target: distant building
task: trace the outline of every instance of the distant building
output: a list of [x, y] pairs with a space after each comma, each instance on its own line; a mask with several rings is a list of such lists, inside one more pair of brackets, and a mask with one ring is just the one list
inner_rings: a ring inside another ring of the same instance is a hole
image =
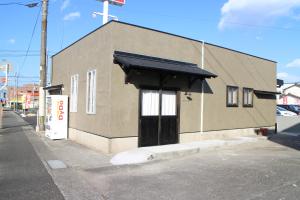
[[2, 105], [6, 105], [7, 99], [7, 91], [8, 90], [4, 89], [0, 91], [0, 101]]
[[17, 88], [10, 86], [7, 87], [7, 102], [8, 106], [14, 108], [18, 101], [19, 109], [21, 109], [38, 108], [39, 90], [38, 84], [25, 84], [22, 86], [20, 86]]
[[300, 83], [286, 83], [288, 84], [283, 84], [280, 88], [281, 95], [280, 93], [277, 98], [277, 104], [295, 104], [300, 105]]

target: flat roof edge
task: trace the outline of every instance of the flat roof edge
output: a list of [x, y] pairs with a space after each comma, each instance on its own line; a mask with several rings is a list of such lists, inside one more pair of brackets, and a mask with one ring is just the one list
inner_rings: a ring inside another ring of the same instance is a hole
[[[83, 39], [88, 36], [111, 23], [117, 23], [131, 26], [148, 30], [165, 34], [181, 38], [196, 42], [203, 43], [203, 41], [191, 38], [186, 37], [184, 36], [171, 33], [155, 29], [142, 26], [129, 23], [120, 21], [119, 21], [112, 20], [107, 23], [97, 28], [85, 35], [80, 38], [53, 55], [50, 57], [53, 57], [57, 55], [70, 47]], [[272, 60], [247, 53], [233, 49], [225, 47], [207, 42], [204, 43], [210, 45], [217, 47], [231, 51], [239, 53], [256, 58], [264, 60], [275, 63], [277, 63], [277, 61]]]

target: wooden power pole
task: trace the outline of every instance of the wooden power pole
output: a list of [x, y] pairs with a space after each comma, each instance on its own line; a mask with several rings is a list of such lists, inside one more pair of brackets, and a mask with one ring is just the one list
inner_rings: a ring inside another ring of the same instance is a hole
[[40, 75], [39, 96], [39, 104], [38, 121], [37, 119], [38, 124], [36, 128], [37, 128], [38, 131], [44, 131], [45, 129], [45, 124], [44, 126], [45, 120], [45, 106], [46, 96], [43, 88], [46, 87], [47, 77], [47, 49], [47, 25], [48, 5], [48, 0], [43, 0], [42, 3], [42, 23], [41, 38], [41, 42], [40, 63]]

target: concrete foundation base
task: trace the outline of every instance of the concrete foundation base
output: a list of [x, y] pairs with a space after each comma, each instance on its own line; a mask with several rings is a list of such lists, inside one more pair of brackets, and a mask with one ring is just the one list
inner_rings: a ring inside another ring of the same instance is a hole
[[112, 139], [100, 136], [86, 132], [71, 128], [69, 128], [69, 139], [95, 150], [97, 150], [108, 154], [112, 153], [116, 153], [132, 149], [138, 147], [138, 137], [117, 138], [112, 138]]
[[[69, 139], [88, 147], [92, 149], [100, 151], [108, 154], [113, 153], [117, 153], [137, 148], [138, 146], [138, 137], [116, 138], [108, 138], [100, 136], [86, 132], [71, 128], [69, 128]], [[220, 139], [224, 140], [225, 139], [229, 139], [234, 137], [245, 136], [252, 136], [256, 135], [255, 130], [259, 128], [249, 128], [245, 129], [240, 129], [226, 130], [203, 132], [204, 133], [199, 132], [191, 133], [183, 133], [179, 135], [179, 143], [186, 143], [205, 140]], [[263, 127], [265, 128], [272, 129], [276, 128], [273, 126], [271, 127]]]
[[[180, 143], [187, 143], [191, 142], [204, 140], [219, 139], [224, 139], [236, 137], [241, 136], [252, 136], [256, 135], [255, 129], [256, 130], [260, 128], [247, 128], [245, 129], [234, 129], [230, 130], [210, 131], [206, 132], [200, 133], [202, 132], [188, 133], [184, 133], [180, 134], [179, 139]], [[275, 126], [270, 126], [272, 127], [261, 127], [263, 128], [267, 128], [271, 130], [275, 130]]]

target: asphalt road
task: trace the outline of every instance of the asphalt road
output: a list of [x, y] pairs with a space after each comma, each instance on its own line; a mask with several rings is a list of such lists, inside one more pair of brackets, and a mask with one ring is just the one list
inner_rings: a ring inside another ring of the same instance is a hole
[[42, 163], [25, 134], [23, 128], [29, 125], [25, 122], [13, 112], [4, 112], [2, 119], [0, 133], [0, 199], [7, 200], [26, 200], [42, 200], [51, 200], [49, 199], [57, 200], [64, 199], [61, 193], [55, 184]]
[[130, 200], [134, 199], [143, 200], [150, 200], [154, 199], [167, 200], [180, 200], [184, 199], [193, 200], [280, 200], [300, 200], [300, 136], [281, 134], [280, 133], [268, 139], [258, 139], [258, 141], [234, 146], [229, 146], [210, 151], [203, 151], [198, 154], [193, 155], [176, 159], [160, 161], [146, 164], [129, 166], [123, 166], [115, 168], [99, 168], [89, 169], [82, 172], [84, 177], [89, 181], [90, 185], [98, 187], [98, 190], [105, 188], [104, 192], [106, 199], [123, 200]]
[[37, 124], [37, 117], [35, 116], [27, 116], [23, 118], [27, 123], [29, 123], [35, 130], [35, 128]]

